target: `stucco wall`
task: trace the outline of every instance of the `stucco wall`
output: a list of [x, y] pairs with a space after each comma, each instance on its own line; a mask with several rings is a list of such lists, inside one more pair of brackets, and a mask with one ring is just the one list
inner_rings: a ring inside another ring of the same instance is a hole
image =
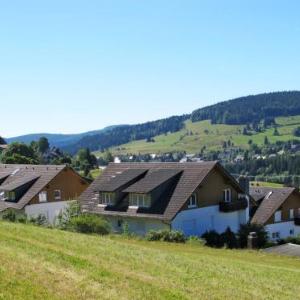
[[166, 224], [159, 220], [145, 218], [141, 218], [119, 217], [105, 217], [110, 223], [114, 232], [118, 232], [121, 233], [123, 229], [122, 230], [123, 226], [118, 226], [118, 221], [122, 221], [124, 223], [122, 224], [127, 223], [129, 227], [129, 231], [135, 234], [140, 235], [144, 235], [151, 230], [155, 230], [170, 229], [170, 226]]
[[69, 202], [70, 201], [61, 201], [57, 202], [52, 202], [44, 203], [29, 205], [25, 206], [25, 212], [28, 217], [36, 217], [39, 215], [44, 215], [47, 219], [49, 223], [53, 224], [56, 218], [63, 209], [65, 209]]
[[[266, 225], [265, 228], [268, 233], [270, 239], [272, 240], [276, 240], [277, 238], [272, 239], [272, 233], [280, 232], [280, 238], [285, 238], [291, 236], [295, 236], [300, 235], [300, 226], [296, 226], [294, 223], [294, 221], [289, 221], [287, 222], [283, 222]], [[292, 230], [294, 230], [294, 234], [293, 235], [289, 232]]]
[[248, 219], [247, 210], [242, 210], [233, 212], [225, 213], [219, 211], [219, 205], [212, 206], [200, 208], [181, 211], [175, 218], [172, 222], [172, 229], [176, 230], [180, 230], [184, 232], [184, 234], [188, 236], [193, 235], [201, 236], [204, 233], [209, 230], [215, 230], [220, 233], [224, 232], [229, 226], [232, 231], [236, 232], [239, 230], [240, 224], [246, 224]]

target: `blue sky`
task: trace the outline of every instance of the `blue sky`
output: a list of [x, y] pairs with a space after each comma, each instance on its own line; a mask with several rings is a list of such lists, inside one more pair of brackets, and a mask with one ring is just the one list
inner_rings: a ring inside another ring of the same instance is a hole
[[66, 0], [32, 1], [0, 0], [0, 136], [11, 136], [36, 132], [73, 133], [102, 128], [107, 125], [143, 122], [177, 114], [189, 113], [194, 109], [235, 97], [263, 92], [299, 89], [300, 53], [300, 1], [245, 1], [163, 1], [112, 1], [86, 1]]

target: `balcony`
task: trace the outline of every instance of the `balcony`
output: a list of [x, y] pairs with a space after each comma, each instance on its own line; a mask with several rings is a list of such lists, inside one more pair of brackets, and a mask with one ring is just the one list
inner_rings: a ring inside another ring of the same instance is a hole
[[222, 212], [231, 212], [246, 209], [248, 206], [248, 202], [246, 198], [243, 198], [238, 200], [230, 202], [225, 202], [223, 201], [219, 203], [219, 210]]
[[300, 216], [295, 216], [294, 221], [294, 222], [296, 226], [300, 226]]

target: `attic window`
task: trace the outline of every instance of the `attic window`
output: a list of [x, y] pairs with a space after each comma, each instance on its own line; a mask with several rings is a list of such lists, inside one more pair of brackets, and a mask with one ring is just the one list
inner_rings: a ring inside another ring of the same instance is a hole
[[232, 199], [231, 194], [231, 189], [225, 189], [223, 192], [223, 201], [226, 202], [231, 202]]
[[275, 222], [281, 222], [282, 218], [282, 212], [283, 211], [279, 210], [275, 212], [274, 219]]
[[115, 201], [115, 193], [108, 192], [105, 192], [101, 193], [101, 196], [99, 200], [99, 203], [103, 205], [113, 205]]
[[131, 193], [129, 199], [129, 206], [138, 207], [144, 207], [146, 208], [151, 206], [151, 196], [147, 194], [139, 194]]
[[47, 192], [45, 191], [43, 191], [39, 193], [39, 202], [42, 203], [47, 202]]
[[55, 200], [61, 200], [61, 190], [55, 190], [54, 192], [54, 196]]
[[197, 198], [196, 194], [192, 194], [188, 201], [188, 208], [193, 208], [197, 207]]

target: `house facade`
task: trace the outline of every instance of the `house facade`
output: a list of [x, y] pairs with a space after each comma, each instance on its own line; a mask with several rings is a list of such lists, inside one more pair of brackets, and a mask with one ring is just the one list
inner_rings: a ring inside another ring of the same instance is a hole
[[127, 223], [130, 231], [140, 235], [146, 234], [149, 230], [168, 229], [179, 230], [188, 236], [195, 235], [199, 236], [209, 230], [215, 230], [220, 233], [225, 231], [228, 226], [232, 231], [237, 232], [241, 224], [249, 222], [249, 197], [232, 176], [217, 162], [202, 162], [200, 163], [128, 163], [110, 164], [101, 176], [95, 180], [87, 190], [80, 197], [81, 206], [83, 211], [101, 215], [108, 219], [116, 232], [122, 231], [123, 225]]
[[14, 209], [17, 211], [24, 212], [29, 217], [37, 217], [39, 214], [45, 216], [49, 223], [53, 223], [58, 215], [67, 205], [69, 200], [75, 200], [90, 184], [71, 168], [65, 165], [18, 165], [0, 164], [0, 214], [9, 208]]
[[257, 203], [257, 208], [254, 207], [253, 216], [250, 222], [264, 225], [270, 239], [275, 241], [287, 237], [300, 235], [300, 192], [295, 188], [291, 188], [287, 187], [283, 188], [274, 188], [254, 187], [250, 189], [250, 193]]

